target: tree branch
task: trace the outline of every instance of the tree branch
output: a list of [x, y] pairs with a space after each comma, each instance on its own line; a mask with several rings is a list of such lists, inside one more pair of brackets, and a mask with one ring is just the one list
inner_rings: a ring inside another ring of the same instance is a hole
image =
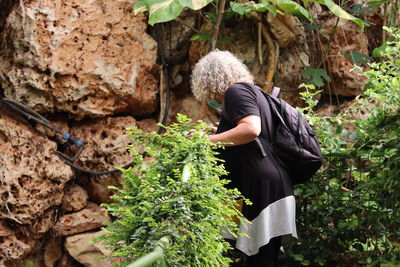
[[213, 26], [214, 30], [211, 41], [211, 51], [215, 49], [218, 37], [219, 32], [219, 28], [222, 20], [222, 16], [224, 12], [225, 4], [226, 0], [219, 0], [219, 5], [218, 12], [215, 25]]
[[257, 26], [260, 22], [261, 24], [261, 32], [264, 39], [266, 43], [268, 56], [267, 65], [267, 72], [264, 87], [263, 85], [263, 90], [268, 93], [271, 92], [272, 86], [272, 82], [274, 74], [276, 70], [277, 60], [277, 54], [276, 47], [273, 40], [264, 24], [262, 24], [261, 18], [257, 13], [253, 12], [251, 14], [253, 21]]

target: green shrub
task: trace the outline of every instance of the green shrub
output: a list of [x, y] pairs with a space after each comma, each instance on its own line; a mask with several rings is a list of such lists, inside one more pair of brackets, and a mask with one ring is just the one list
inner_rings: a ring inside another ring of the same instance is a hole
[[[364, 93], [355, 103], [349, 113], [356, 112], [362, 108], [367, 109], [367, 119], [346, 119], [345, 115], [334, 117], [321, 117], [312, 113], [312, 107], [315, 103], [311, 98], [314, 93], [304, 94], [311, 107], [306, 108], [307, 115], [318, 133], [325, 160], [324, 167], [310, 182], [295, 189], [298, 201], [298, 222], [299, 240], [286, 250], [284, 259], [288, 266], [304, 265], [317, 266], [352, 266], [369, 265], [378, 266], [383, 263], [395, 263], [400, 261], [400, 152], [400, 34], [400, 30], [386, 29], [393, 34], [383, 53], [383, 62], [371, 64], [371, 70], [365, 74], [370, 79]], [[355, 126], [355, 131], [349, 132], [343, 127], [345, 123]], [[376, 103], [372, 107], [366, 103]]]
[[[115, 220], [106, 227], [107, 233], [100, 238], [113, 248], [112, 256], [121, 256], [125, 259], [123, 265], [129, 263], [153, 250], [157, 242], [164, 236], [170, 240], [171, 244], [166, 251], [167, 266], [229, 266], [230, 259], [224, 256], [229, 247], [228, 243], [223, 240], [221, 233], [222, 229], [232, 228], [234, 234], [237, 230], [230, 217], [235, 216], [241, 218], [239, 212], [236, 208], [236, 199], [240, 197], [238, 190], [228, 190], [223, 186], [228, 182], [220, 178], [225, 172], [221, 163], [215, 156], [217, 152], [201, 130], [207, 126], [203, 123], [195, 125], [183, 115], [177, 115], [178, 123], [163, 127], [167, 130], [163, 134], [151, 133], [146, 133], [136, 128], [131, 129], [131, 139], [135, 145], [130, 146], [129, 150], [134, 157], [135, 167], [127, 170], [123, 170], [124, 181], [122, 189], [114, 188], [119, 192], [113, 197], [116, 202], [104, 205]], [[187, 137], [188, 130], [193, 128], [198, 130], [191, 138]], [[144, 158], [139, 152], [144, 150], [149, 157]]]

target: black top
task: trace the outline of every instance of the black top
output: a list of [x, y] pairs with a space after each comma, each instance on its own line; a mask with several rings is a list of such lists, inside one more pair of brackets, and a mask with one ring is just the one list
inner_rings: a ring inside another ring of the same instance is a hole
[[[244, 207], [243, 213], [246, 218], [251, 220], [257, 217], [260, 212], [272, 203], [282, 198], [293, 195], [293, 191], [289, 175], [286, 171], [272, 156], [265, 143], [263, 145], [268, 154], [264, 157], [257, 141], [253, 141], [242, 145], [226, 147], [220, 151], [220, 157], [225, 161], [224, 166], [229, 173], [226, 178], [232, 182], [227, 186], [233, 188], [237, 188], [244, 196], [252, 201], [253, 205]], [[245, 83], [236, 83], [228, 88], [225, 95], [224, 100], [222, 116], [217, 131], [219, 133], [229, 130], [235, 127], [239, 119], [252, 115], [260, 116], [261, 122], [261, 128], [260, 139], [264, 142], [269, 138], [268, 127], [268, 123], [275, 124], [272, 120], [268, 103], [259, 87]]]

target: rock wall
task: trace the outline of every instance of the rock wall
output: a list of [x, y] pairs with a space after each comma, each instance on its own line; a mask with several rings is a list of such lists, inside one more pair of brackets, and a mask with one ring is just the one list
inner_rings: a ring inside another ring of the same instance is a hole
[[67, 182], [73, 178], [74, 174], [70, 167], [65, 165], [54, 153], [57, 145], [30, 127], [24, 122], [15, 118], [15, 114], [10, 115], [4, 112], [0, 112], [0, 155], [0, 195], [1, 199], [0, 206], [0, 266], [3, 261], [10, 260], [18, 260], [34, 250], [39, 239], [52, 227], [55, 220], [57, 207], [61, 204]]
[[368, 39], [366, 34], [359, 29], [359, 27], [350, 21], [341, 19], [331, 16], [327, 16], [320, 20], [324, 27], [320, 33], [322, 43], [325, 47], [326, 59], [326, 66], [328, 73], [331, 77], [331, 81], [328, 85], [327, 92], [333, 95], [350, 96], [354, 97], [360, 94], [367, 82], [367, 78], [362, 74], [369, 69], [365, 64], [362, 64], [362, 69], [356, 68], [351, 59], [345, 56], [355, 52], [368, 55]]
[[[23, 261], [29, 255], [37, 255], [35, 262], [36, 266], [55, 266], [59, 264], [65, 266], [75, 261], [86, 261], [88, 257], [74, 256], [88, 253], [75, 247], [72, 255], [64, 244], [65, 240], [76, 235], [85, 236], [87, 232], [96, 231], [110, 221], [108, 214], [98, 204], [111, 201], [110, 196], [115, 193], [108, 189], [109, 185], [120, 186], [122, 177], [120, 173], [109, 175], [90, 175], [72, 169], [61, 160], [54, 152], [62, 147], [50, 139], [57, 140], [56, 136], [44, 130], [42, 126], [31, 125], [25, 119], [3, 107], [0, 111], [0, 162], [0, 229], [0, 266], [25, 266]], [[155, 120], [151, 119], [136, 121], [132, 116], [125, 116], [66, 123], [60, 121], [54, 122], [50, 120], [50, 124], [63, 129], [84, 142], [84, 149], [75, 163], [82, 167], [98, 171], [107, 170], [112, 170], [116, 167], [125, 165], [130, 162], [131, 158], [125, 147], [129, 144], [128, 133], [125, 129], [136, 125], [146, 132], [156, 130]], [[96, 257], [105, 251], [96, 249]], [[73, 153], [65, 148], [64, 153]], [[54, 241], [59, 240], [59, 244]]]
[[145, 31], [147, 26], [144, 15], [134, 16], [132, 10], [134, 0], [118, 1], [82, 1], [78, 0], [68, 1], [54, 1], [34, 0], [32, 1], [22, 1], [12, 9], [6, 20], [0, 41], [0, 82], [6, 96], [24, 103], [39, 112], [67, 112], [71, 118], [80, 119], [87, 117], [102, 117], [121, 112], [128, 112], [134, 115], [150, 115], [157, 106], [157, 86], [156, 43]]

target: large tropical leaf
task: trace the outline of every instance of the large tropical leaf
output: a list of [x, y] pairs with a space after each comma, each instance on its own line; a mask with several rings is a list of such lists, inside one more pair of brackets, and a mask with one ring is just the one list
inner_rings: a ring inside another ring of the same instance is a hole
[[151, 25], [158, 23], [170, 21], [176, 18], [182, 11], [186, 7], [197, 10], [202, 8], [213, 0], [144, 0], [137, 2], [134, 6], [134, 14], [141, 12], [149, 11], [149, 16], [148, 23]]
[[314, 19], [306, 9], [299, 4], [291, 0], [271, 0], [277, 7], [286, 13], [287, 13], [300, 17], [305, 18], [314, 23]]
[[350, 20], [359, 26], [362, 31], [363, 31], [365, 24], [366, 23], [362, 20], [353, 16], [347, 12], [338, 5], [332, 0], [324, 0], [324, 4], [328, 7], [333, 14], [338, 17], [343, 19]]

